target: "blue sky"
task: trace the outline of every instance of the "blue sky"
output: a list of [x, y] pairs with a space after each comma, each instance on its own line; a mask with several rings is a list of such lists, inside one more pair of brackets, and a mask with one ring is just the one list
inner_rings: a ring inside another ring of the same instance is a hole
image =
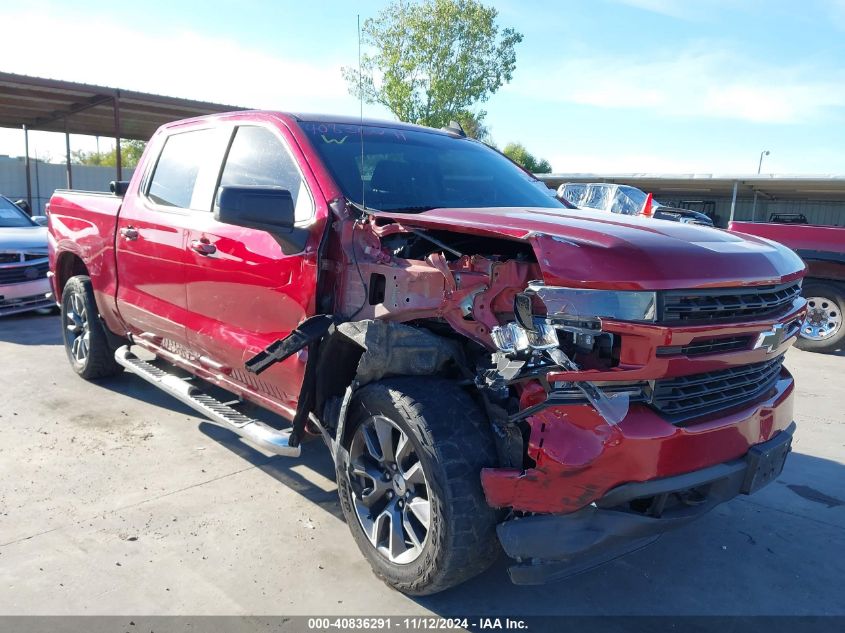
[[[750, 173], [756, 171], [760, 150], [769, 149], [762, 171], [777, 173], [845, 173], [845, 0], [573, 0], [553, 2], [489, 0], [499, 11], [500, 23], [523, 32], [514, 80], [483, 105], [496, 144], [520, 141], [560, 172]], [[384, 1], [307, 2], [243, 0], [239, 2], [57, 2], [0, 0], [0, 24], [16, 26], [4, 29], [4, 55], [0, 57], [0, 70], [264, 108], [356, 114], [359, 109], [340, 76], [340, 67], [357, 63], [356, 15], [371, 16], [388, 4]], [[36, 150], [59, 161], [63, 155], [63, 140], [41, 133], [32, 139]], [[23, 150], [19, 131], [0, 131], [0, 154], [18, 154]], [[390, 119], [390, 113], [377, 106], [365, 106], [365, 114]], [[73, 147], [91, 148], [92, 140], [73, 137]]]

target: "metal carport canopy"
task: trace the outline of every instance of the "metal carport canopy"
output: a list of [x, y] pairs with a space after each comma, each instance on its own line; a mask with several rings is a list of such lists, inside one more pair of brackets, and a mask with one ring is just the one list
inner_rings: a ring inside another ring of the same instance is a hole
[[32, 206], [28, 133], [32, 130], [60, 132], [65, 133], [67, 188], [73, 188], [70, 141], [70, 134], [114, 137], [116, 141], [116, 179], [122, 179], [122, 163], [119, 139], [148, 140], [160, 125], [177, 120], [210, 114], [243, 109], [239, 107], [80, 83], [0, 72], [0, 127], [22, 128], [24, 134], [27, 201]]
[[645, 191], [661, 195], [732, 197], [735, 184], [740, 196], [757, 193], [770, 199], [786, 200], [795, 199], [832, 200], [845, 200], [845, 175], [827, 174], [817, 175], [765, 174], [679, 174], [631, 173], [624, 174], [557, 173], [553, 174], [537, 174], [551, 189], [568, 182], [600, 182], [631, 185]]
[[26, 128], [30, 130], [39, 130], [147, 141], [159, 126], [172, 121], [203, 115], [243, 109], [239, 107], [145, 93], [115, 88], [0, 72], [0, 127]]

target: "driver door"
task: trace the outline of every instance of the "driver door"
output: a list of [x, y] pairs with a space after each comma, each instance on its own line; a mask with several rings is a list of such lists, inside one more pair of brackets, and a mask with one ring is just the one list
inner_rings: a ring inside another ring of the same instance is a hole
[[[208, 212], [193, 212], [187, 234], [186, 292], [189, 315], [188, 335], [192, 349], [201, 355], [199, 361], [213, 370], [222, 372], [232, 380], [294, 409], [304, 376], [305, 354], [300, 353], [272, 366], [259, 376], [246, 373], [243, 363], [277, 340], [286, 336], [304, 319], [313, 314], [316, 289], [316, 250], [307, 246], [300, 252], [290, 252], [269, 232], [220, 223]], [[287, 132], [272, 125], [252, 124], [235, 126], [219, 177], [219, 186], [253, 186], [276, 187], [290, 191], [295, 205], [297, 224], [309, 224], [314, 214], [314, 201], [297, 163], [288, 148]]]

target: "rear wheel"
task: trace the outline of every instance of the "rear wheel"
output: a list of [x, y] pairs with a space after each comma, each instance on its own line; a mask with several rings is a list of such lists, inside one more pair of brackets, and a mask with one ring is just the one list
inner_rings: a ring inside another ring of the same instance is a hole
[[114, 351], [110, 346], [95, 303], [91, 282], [89, 276], [79, 275], [68, 280], [63, 289], [61, 307], [62, 332], [66, 352], [72, 367], [76, 373], [86, 379], [95, 379], [119, 374], [123, 369], [114, 359]]
[[447, 589], [483, 571], [496, 559], [499, 549], [495, 533], [496, 513], [485, 502], [480, 483], [480, 469], [496, 465], [496, 455], [489, 425], [471, 398], [452, 382], [431, 378], [398, 378], [368, 385], [355, 396], [350, 410], [347, 452], [339, 461], [337, 475], [341, 506], [352, 534], [377, 576], [399, 591], [414, 595], [426, 595]]

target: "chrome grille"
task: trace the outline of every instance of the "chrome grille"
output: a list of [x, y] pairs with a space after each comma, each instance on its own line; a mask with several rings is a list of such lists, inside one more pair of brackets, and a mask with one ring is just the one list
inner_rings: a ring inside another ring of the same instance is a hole
[[728, 320], [763, 317], [785, 310], [801, 292], [801, 281], [773, 286], [760, 286], [748, 287], [666, 291], [660, 294], [659, 320], [663, 322]]
[[783, 354], [775, 359], [734, 368], [671, 379], [655, 381], [650, 404], [670, 421], [676, 424], [706, 414], [751, 402], [771, 389], [779, 376], [783, 361]]
[[50, 265], [46, 261], [39, 264], [27, 264], [16, 266], [4, 267], [0, 267], [0, 285], [12, 284], [33, 281], [46, 277]]
[[696, 356], [728, 352], [748, 349], [752, 337], [748, 336], [733, 337], [712, 339], [696, 340], [687, 345], [669, 346], [658, 347], [656, 351], [656, 356], [661, 357], [677, 355]]

